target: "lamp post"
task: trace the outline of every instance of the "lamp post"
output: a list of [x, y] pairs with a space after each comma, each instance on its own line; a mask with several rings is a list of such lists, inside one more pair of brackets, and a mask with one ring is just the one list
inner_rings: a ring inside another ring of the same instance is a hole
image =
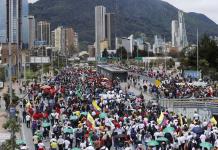
[[9, 31], [8, 40], [8, 46], [9, 54], [8, 58], [9, 62], [8, 61], [9, 65], [8, 71], [9, 83], [9, 88], [10, 102], [11, 105], [12, 101], [12, 58], [11, 43], [11, 0], [8, 1], [9, 5], [9, 19], [8, 23], [9, 29], [8, 33]]

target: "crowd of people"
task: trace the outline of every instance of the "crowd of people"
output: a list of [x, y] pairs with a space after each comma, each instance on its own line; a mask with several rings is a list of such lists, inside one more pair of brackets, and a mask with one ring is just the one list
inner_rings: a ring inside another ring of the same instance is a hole
[[[94, 70], [86, 68], [66, 68], [53, 78], [49, 79], [48, 83], [43, 85], [36, 82], [31, 84], [28, 88], [28, 97], [23, 100], [22, 108], [23, 122], [27, 127], [31, 129], [33, 137], [32, 137], [35, 150], [46, 150], [46, 143], [49, 142], [50, 150], [74, 150], [78, 149], [85, 150], [136, 150], [145, 150], [149, 149], [156, 150], [180, 150], [209, 149], [214, 148], [218, 149], [218, 143], [217, 136], [218, 132], [216, 119], [212, 118], [211, 120], [200, 120], [199, 114], [193, 114], [193, 118], [187, 118], [184, 115], [171, 112], [161, 107], [156, 103], [151, 102], [145, 103], [144, 97], [141, 95], [133, 98], [129, 95], [127, 90], [122, 90], [118, 81], [112, 81], [97, 73]], [[24, 150], [28, 148], [24, 143], [19, 146]]]
[[[140, 89], [145, 92], [147, 92], [153, 95], [158, 98], [177, 99], [198, 98], [213, 98], [218, 97], [218, 83], [209, 84], [208, 82], [201, 81], [197, 81], [191, 78], [192, 77], [186, 78], [185, 78], [180, 74], [167, 74], [159, 73], [157, 70], [157, 73], [153, 73], [151, 74], [156, 74], [153, 78], [153, 76], [145, 78], [144, 79], [141, 75], [135, 74], [131, 74], [129, 77], [129, 83]], [[158, 86], [156, 82], [151, 82], [148, 80], [149, 78], [157, 81], [161, 83]]]

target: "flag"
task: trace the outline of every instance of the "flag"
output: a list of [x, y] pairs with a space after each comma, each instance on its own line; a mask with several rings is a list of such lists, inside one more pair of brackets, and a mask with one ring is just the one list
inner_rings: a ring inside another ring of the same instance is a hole
[[164, 117], [164, 115], [162, 111], [158, 119], [157, 118], [157, 122], [159, 125], [163, 123]]
[[95, 121], [89, 112], [87, 115], [87, 120], [91, 123], [92, 127], [95, 127]]
[[217, 125], [217, 122], [215, 118], [213, 116], [210, 120], [211, 124], [213, 125]]
[[97, 104], [97, 103], [94, 99], [92, 102], [93, 107], [97, 110], [100, 111], [101, 109]]
[[155, 83], [156, 87], [160, 87], [161, 83], [159, 80], [155, 80]]
[[179, 114], [179, 118], [181, 126], [183, 125], [183, 121], [182, 116], [183, 115]]

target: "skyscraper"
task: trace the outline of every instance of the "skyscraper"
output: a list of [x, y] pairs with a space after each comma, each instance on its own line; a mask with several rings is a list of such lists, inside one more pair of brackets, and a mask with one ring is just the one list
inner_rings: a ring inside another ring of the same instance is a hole
[[65, 32], [63, 26], [60, 26], [58, 27], [54, 30], [55, 34], [55, 48], [60, 51], [66, 50], [65, 49]]
[[180, 48], [178, 49], [182, 50], [184, 48], [188, 46], [188, 44], [186, 32], [186, 28], [185, 23], [184, 14], [180, 9], [178, 13], [179, 23], [179, 42]]
[[46, 21], [41, 21], [37, 23], [37, 41], [39, 41], [45, 43], [46, 45], [50, 45], [50, 37], [51, 39], [50, 32], [50, 23]]
[[[29, 5], [27, 0], [1, 0], [0, 5], [0, 12], [1, 10], [0, 17], [0, 42], [3, 43], [7, 43], [9, 36], [9, 32], [10, 30], [11, 43], [18, 43], [20, 49], [23, 45], [28, 45], [28, 17], [27, 17], [29, 12], [28, 9]], [[9, 19], [11, 23], [10, 29], [9, 26]], [[11, 17], [10, 19], [9, 17], [9, 13]]]
[[29, 43], [28, 41], [29, 45], [29, 49], [32, 49], [34, 46], [34, 42], [36, 38], [36, 27], [35, 29], [36, 24], [34, 16], [29, 16], [28, 20], [29, 18]]
[[28, 19], [29, 15], [29, 7], [28, 0], [21, 0], [22, 2], [22, 6], [21, 10], [22, 8], [21, 12], [22, 12], [21, 16], [22, 20], [21, 19], [22, 23], [21, 25], [22, 29], [22, 33], [21, 31], [22, 37], [22, 44], [23, 42], [22, 48], [26, 48], [24, 49], [28, 48], [29, 42], [29, 17]]
[[184, 18], [184, 14], [183, 12], [179, 10], [178, 13], [178, 22], [177, 20], [173, 20], [172, 23], [171, 31], [172, 33], [172, 47], [174, 47], [181, 51], [184, 48], [188, 46], [188, 44], [186, 32], [185, 22]]
[[179, 24], [177, 20], [173, 20], [172, 23], [171, 31], [172, 29], [171, 33], [172, 31], [172, 47], [178, 47], [179, 45], [179, 37], [178, 39], [179, 35], [179, 31], [178, 33], [179, 25]]
[[101, 41], [105, 40], [105, 18], [106, 8], [103, 6], [96, 6], [95, 9], [95, 43], [96, 52], [95, 54], [97, 59], [97, 57], [101, 57], [101, 53], [100, 46]]
[[6, 12], [7, 9], [6, 4], [6, 0], [1, 0], [0, 5], [0, 9], [1, 13], [0, 14], [0, 43], [6, 43], [7, 39], [7, 12], [6, 14], [7, 10]]
[[115, 35], [116, 37], [115, 33], [115, 29], [114, 31], [115, 27], [115, 14], [113, 13], [106, 13], [105, 16], [105, 37], [108, 42], [108, 46], [110, 50], [115, 49]]
[[[17, 43], [19, 46], [20, 48], [22, 45], [22, 14], [22, 0], [7, 0], [6, 3], [7, 22], [7, 40], [9, 37], [9, 29], [10, 31], [11, 43]], [[9, 19], [11, 23], [10, 29], [9, 26]], [[9, 17], [9, 12], [11, 17], [10, 19]]]

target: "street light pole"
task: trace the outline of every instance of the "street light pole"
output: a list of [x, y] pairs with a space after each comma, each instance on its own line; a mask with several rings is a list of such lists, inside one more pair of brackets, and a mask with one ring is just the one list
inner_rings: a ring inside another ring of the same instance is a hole
[[198, 42], [199, 44], [198, 37], [199, 39], [198, 34], [198, 27], [197, 30], [197, 74], [199, 79], [199, 45]]
[[9, 29], [8, 42], [9, 56], [9, 63], [8, 61], [9, 65], [8, 71], [9, 83], [9, 88], [10, 102], [11, 105], [12, 101], [12, 58], [11, 43], [11, 0], [7, 1], [9, 2], [9, 19], [8, 23]]

